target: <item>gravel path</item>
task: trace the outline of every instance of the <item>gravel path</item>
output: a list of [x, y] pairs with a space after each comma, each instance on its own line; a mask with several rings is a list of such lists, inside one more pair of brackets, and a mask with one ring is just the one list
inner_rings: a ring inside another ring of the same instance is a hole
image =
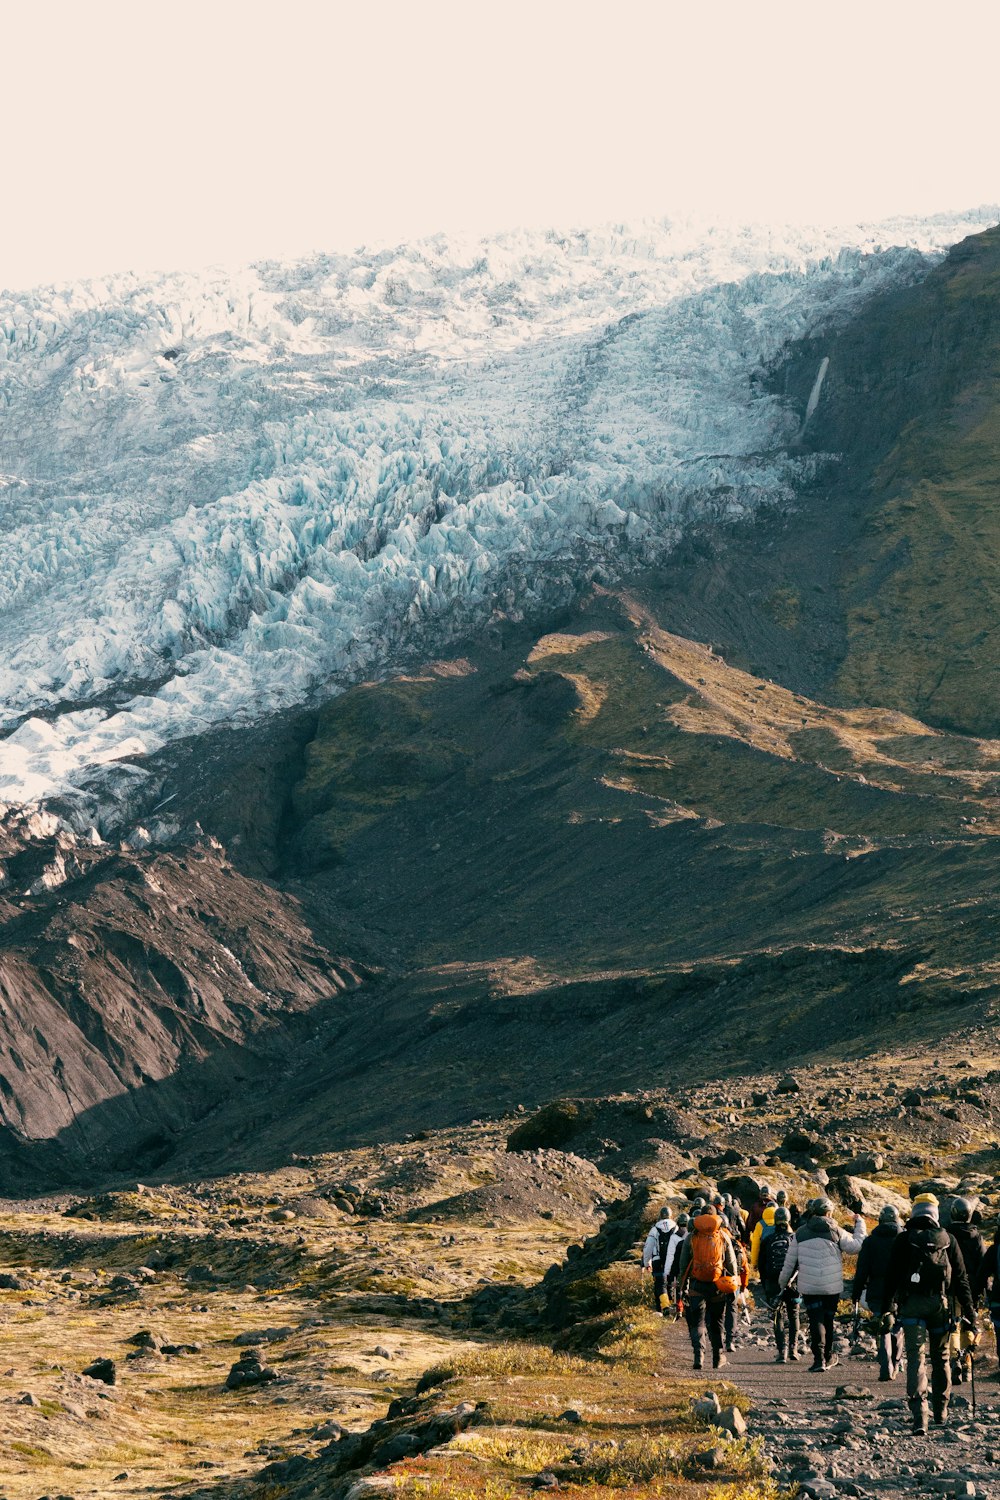
[[[1000, 1500], [1000, 1383], [990, 1378], [997, 1367], [990, 1338], [977, 1361], [977, 1419], [973, 1422], [968, 1385], [954, 1388], [949, 1424], [919, 1439], [910, 1435], [904, 1376], [891, 1383], [879, 1383], [873, 1343], [863, 1337], [853, 1353], [846, 1324], [840, 1338], [840, 1364], [826, 1374], [809, 1374], [810, 1355], [795, 1363], [776, 1365], [768, 1317], [758, 1312], [723, 1373], [751, 1397], [750, 1435], [762, 1437], [774, 1476], [784, 1488], [796, 1482], [804, 1494], [823, 1500], [846, 1495], [864, 1500], [923, 1493]], [[667, 1339], [676, 1364], [689, 1364], [689, 1346], [682, 1330], [673, 1325]], [[706, 1390], [711, 1388], [711, 1372], [706, 1373]]]

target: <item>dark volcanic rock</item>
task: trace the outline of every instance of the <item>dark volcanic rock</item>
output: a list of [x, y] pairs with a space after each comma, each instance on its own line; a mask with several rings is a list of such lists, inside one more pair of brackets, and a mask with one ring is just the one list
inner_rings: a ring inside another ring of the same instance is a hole
[[277, 1373], [271, 1368], [262, 1366], [259, 1356], [252, 1352], [246, 1352], [232, 1366], [225, 1382], [226, 1389], [238, 1390], [243, 1388], [265, 1384], [277, 1380]]

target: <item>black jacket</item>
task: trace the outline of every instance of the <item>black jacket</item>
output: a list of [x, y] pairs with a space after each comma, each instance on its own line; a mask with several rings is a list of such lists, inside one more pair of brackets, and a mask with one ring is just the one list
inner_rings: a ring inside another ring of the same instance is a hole
[[877, 1303], [879, 1312], [885, 1299], [885, 1285], [893, 1249], [899, 1236], [903, 1232], [901, 1227], [879, 1224], [864, 1242], [859, 1253], [854, 1277], [853, 1290], [854, 1301], [858, 1302], [866, 1291], [868, 1304], [874, 1311]]
[[1000, 1235], [985, 1252], [977, 1275], [973, 1285], [973, 1291], [976, 1299], [986, 1294], [988, 1302], [992, 1305], [1000, 1304]]
[[957, 1242], [962, 1254], [970, 1284], [974, 1289], [978, 1283], [983, 1260], [986, 1254], [986, 1250], [981, 1233], [977, 1227], [969, 1223], [951, 1223], [950, 1233]]
[[940, 1249], [946, 1249], [950, 1268], [950, 1285], [946, 1296], [959, 1304], [962, 1314], [971, 1320], [974, 1316], [973, 1298], [961, 1250], [952, 1235], [926, 1216], [920, 1216], [909, 1221], [904, 1230], [897, 1238], [891, 1252], [885, 1283], [885, 1305], [886, 1311], [895, 1303], [903, 1314], [907, 1299], [911, 1294], [909, 1281], [913, 1247], [922, 1241]]

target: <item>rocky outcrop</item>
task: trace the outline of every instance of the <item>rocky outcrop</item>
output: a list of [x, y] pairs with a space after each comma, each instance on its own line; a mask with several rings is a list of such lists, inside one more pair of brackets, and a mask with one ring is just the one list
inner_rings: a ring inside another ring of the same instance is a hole
[[[294, 1039], [294, 1019], [345, 996], [360, 980], [358, 967], [332, 958], [312, 938], [293, 900], [238, 873], [213, 839], [157, 850], [77, 841], [64, 831], [7, 824], [0, 832], [8, 878], [0, 903], [0, 1148], [16, 1178], [18, 1168], [73, 1176], [85, 1163], [147, 1165], [169, 1151], [172, 1138], [228, 1094], [272, 1070], [278, 1055]], [[59, 886], [39, 887], [35, 868], [51, 868], [59, 852], [66, 856]]]

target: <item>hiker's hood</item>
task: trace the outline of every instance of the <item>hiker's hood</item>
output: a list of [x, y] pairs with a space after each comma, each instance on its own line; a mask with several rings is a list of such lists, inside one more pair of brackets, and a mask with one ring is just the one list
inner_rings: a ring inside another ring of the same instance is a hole
[[840, 1236], [840, 1228], [831, 1217], [821, 1217], [813, 1214], [797, 1232], [797, 1238], [801, 1242], [811, 1239], [826, 1239], [839, 1242]]
[[657, 1220], [654, 1228], [660, 1230], [668, 1230], [677, 1228], [675, 1220], [669, 1214]]
[[774, 1217], [777, 1205], [771, 1205], [765, 1208], [761, 1217], [761, 1222], [768, 1226], [773, 1226], [774, 1222]]
[[896, 1239], [902, 1230], [902, 1226], [898, 1224], [894, 1225], [884, 1224], [879, 1223], [872, 1232], [872, 1238]]

